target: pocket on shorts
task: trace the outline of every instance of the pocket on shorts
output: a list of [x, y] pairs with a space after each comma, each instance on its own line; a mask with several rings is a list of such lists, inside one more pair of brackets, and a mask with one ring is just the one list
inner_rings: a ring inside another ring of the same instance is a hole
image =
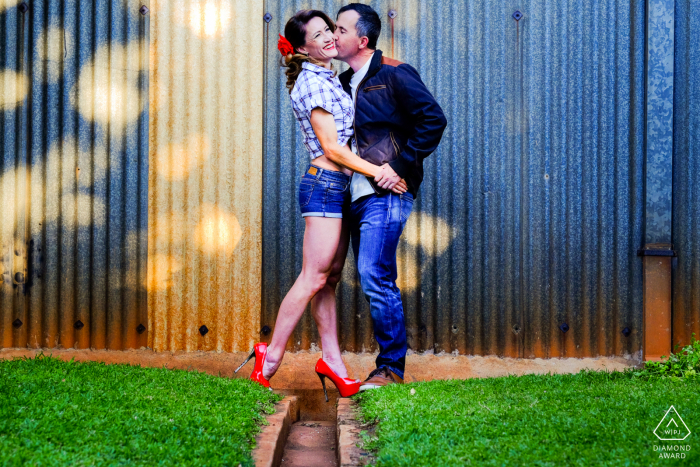
[[349, 185], [348, 183], [336, 182], [328, 182], [328, 191], [332, 193], [344, 193], [347, 189]]
[[312, 194], [316, 183], [310, 181], [302, 180], [302, 181], [299, 187], [299, 192], [298, 196], [299, 204], [301, 208], [306, 207], [309, 203], [312, 197]]

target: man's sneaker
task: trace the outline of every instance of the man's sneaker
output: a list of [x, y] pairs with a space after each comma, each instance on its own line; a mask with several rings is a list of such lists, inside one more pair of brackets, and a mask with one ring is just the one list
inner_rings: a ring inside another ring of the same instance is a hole
[[404, 380], [386, 367], [382, 367], [372, 371], [360, 387], [359, 391], [364, 391], [370, 389], [374, 389], [391, 384], [403, 384]]

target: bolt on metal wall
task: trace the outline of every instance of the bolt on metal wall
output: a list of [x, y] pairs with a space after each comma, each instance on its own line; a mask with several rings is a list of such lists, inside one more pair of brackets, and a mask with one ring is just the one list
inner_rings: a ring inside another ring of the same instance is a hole
[[696, 339], [700, 338], [700, 134], [698, 130], [700, 126], [700, 17], [697, 13], [700, 9], [700, 0], [676, 0], [675, 20], [674, 127], [673, 239], [674, 247], [678, 256], [673, 273], [673, 344], [688, 344], [694, 332]]
[[[449, 124], [439, 150], [425, 161], [426, 177], [399, 246], [399, 286], [402, 291], [410, 349], [532, 357], [616, 355], [637, 353], [641, 345], [642, 262], [635, 255], [642, 242], [643, 190], [644, 2], [611, 0], [581, 3], [564, 0], [437, 2], [404, 0], [367, 2], [379, 12], [383, 26], [379, 47], [385, 54], [414, 65], [447, 114]], [[296, 200], [296, 186], [309, 160], [292, 113], [275, 43], [288, 18], [300, 8], [323, 9], [333, 17], [345, 1], [266, 1], [265, 48], [265, 124], [263, 218], [263, 336], [270, 334], [280, 302], [300, 271], [303, 227]], [[375, 349], [368, 307], [360, 290], [351, 252], [337, 293], [341, 347], [352, 352]], [[314, 323], [307, 312], [293, 336], [292, 348], [305, 349], [319, 342]]]
[[140, 2], [121, 0], [82, 2], [76, 0], [8, 1], [0, 2], [0, 105], [1, 117], [0, 148], [0, 347], [134, 348], [146, 345], [145, 327], [147, 316], [145, 291], [148, 167], [148, 18], [139, 13]]
[[155, 350], [206, 350], [229, 351], [248, 350], [258, 335], [260, 316], [260, 292], [262, 201], [262, 43], [263, 3], [243, 0], [151, 0], [150, 5], [151, 29], [150, 117], [149, 233], [148, 280], [149, 346]]

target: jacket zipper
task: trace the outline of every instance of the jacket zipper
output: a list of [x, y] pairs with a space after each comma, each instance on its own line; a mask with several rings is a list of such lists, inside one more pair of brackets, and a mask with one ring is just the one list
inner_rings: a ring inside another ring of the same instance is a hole
[[393, 133], [394, 132], [390, 132], [390, 135], [392, 142], [393, 143], [397, 158], [399, 157], [400, 152], [397, 144], [394, 138]]
[[[356, 114], [357, 106], [357, 101], [358, 103], [361, 87], [365, 82], [368, 78], [366, 75], [361, 82], [358, 85], [355, 96], [354, 109]], [[358, 156], [362, 158], [362, 156], [360, 153], [360, 149], [359, 144], [357, 138], [356, 123], [356, 118], [354, 118], [353, 121], [353, 127], [354, 135], [356, 142], [356, 149], [357, 147]]]

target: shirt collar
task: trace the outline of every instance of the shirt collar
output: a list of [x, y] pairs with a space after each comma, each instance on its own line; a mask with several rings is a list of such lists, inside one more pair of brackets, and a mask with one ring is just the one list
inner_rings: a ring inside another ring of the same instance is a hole
[[360, 80], [364, 78], [368, 71], [370, 67], [374, 53], [368, 58], [368, 59], [364, 65], [357, 71], [353, 77], [357, 80], [358, 79]]
[[313, 72], [317, 74], [325, 73], [328, 74], [332, 74], [334, 70], [330, 70], [324, 67], [313, 64], [307, 61], [306, 61], [302, 64], [302, 68]]

